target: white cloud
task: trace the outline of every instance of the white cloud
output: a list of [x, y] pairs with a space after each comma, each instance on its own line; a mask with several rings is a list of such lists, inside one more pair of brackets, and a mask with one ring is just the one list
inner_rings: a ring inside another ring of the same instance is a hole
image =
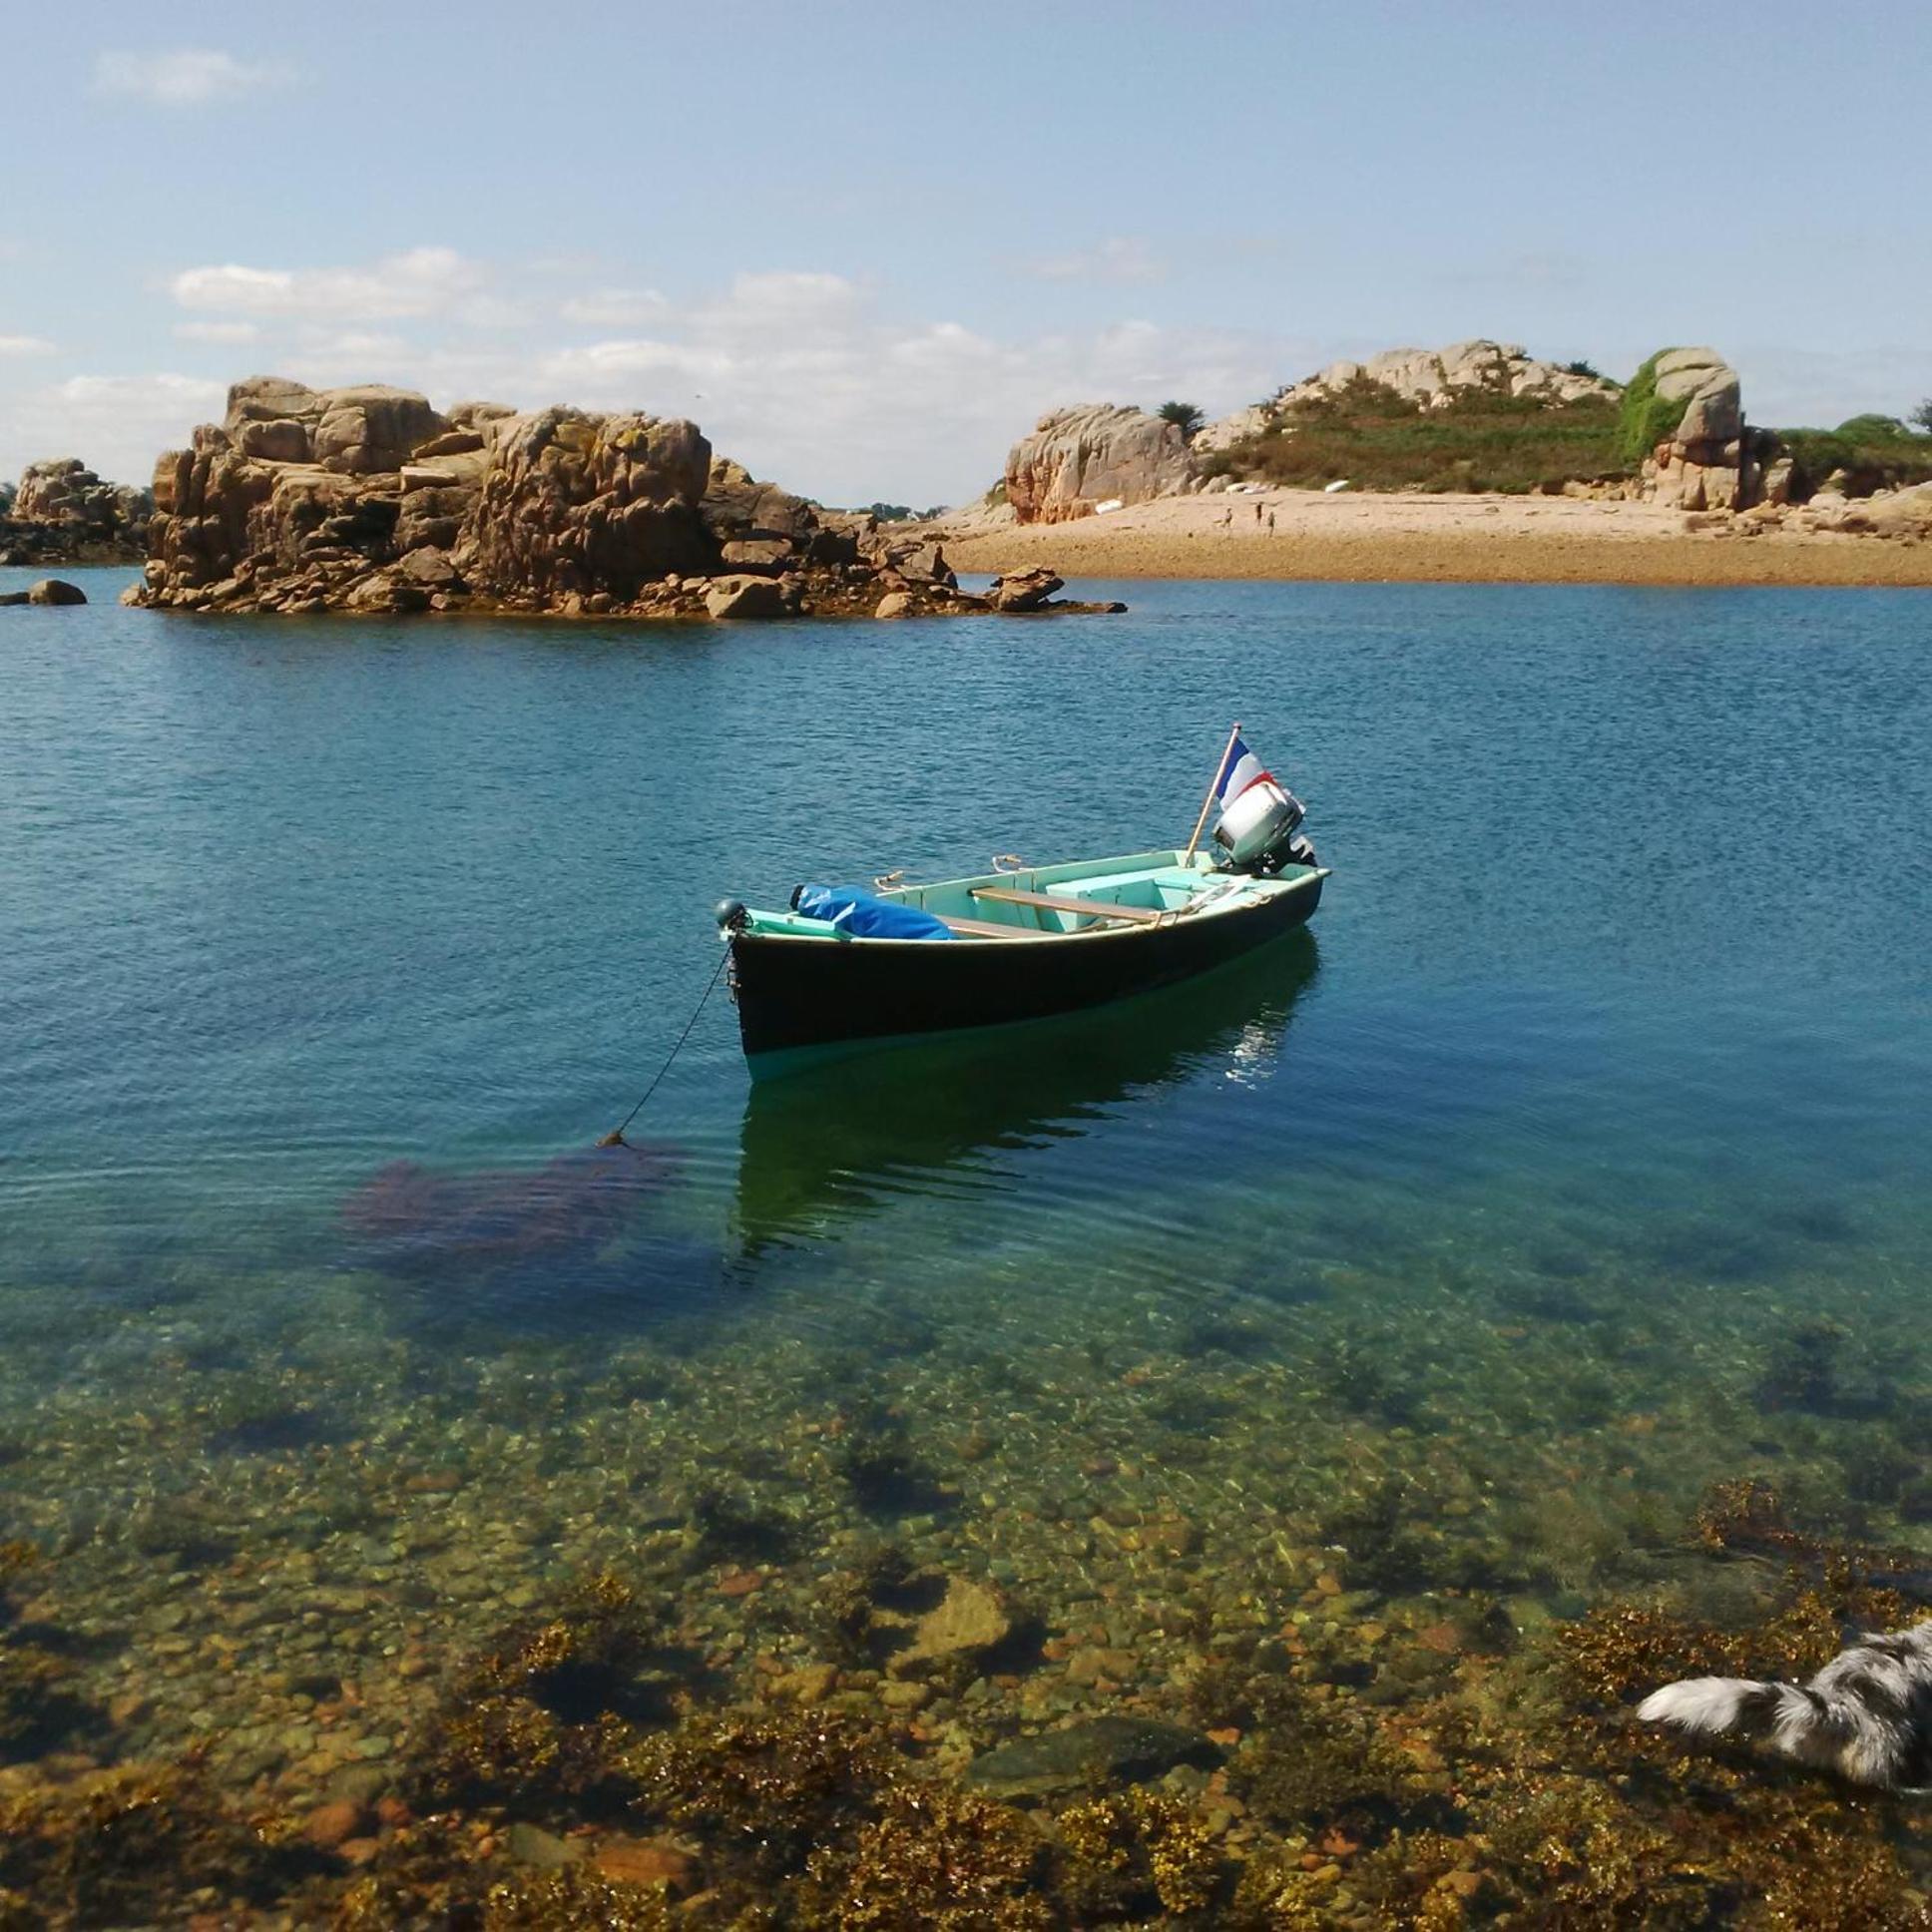
[[622, 384], [639, 377], [666, 376], [678, 379], [716, 379], [733, 371], [735, 359], [719, 349], [650, 338], [610, 339], [549, 355], [539, 365], [543, 379], [552, 383], [586, 382], [605, 394], [613, 393], [613, 384]]
[[1090, 248], [1058, 256], [1036, 258], [1024, 264], [1026, 271], [1039, 279], [1098, 282], [1116, 285], [1146, 284], [1167, 278], [1167, 264], [1154, 254], [1147, 242], [1138, 238], [1119, 237], [1105, 240]]
[[857, 284], [838, 274], [819, 271], [773, 271], [737, 273], [724, 295], [693, 310], [690, 320], [696, 328], [733, 334], [758, 333], [771, 329], [798, 330], [848, 326], [863, 306], [864, 293]]
[[9, 397], [0, 417], [7, 438], [0, 450], [0, 473], [15, 474], [26, 462], [54, 456], [78, 455], [104, 476], [125, 481], [148, 481], [161, 450], [184, 445], [194, 424], [221, 415], [227, 392], [222, 382], [169, 372], [140, 375], [74, 375], [52, 385]]
[[567, 321], [601, 327], [637, 327], [655, 322], [671, 313], [671, 302], [661, 293], [652, 289], [606, 288], [565, 300], [558, 313]]
[[617, 337], [540, 356], [536, 384], [520, 384], [515, 392], [565, 398], [587, 406], [693, 416], [720, 450], [789, 487], [835, 502], [971, 496], [995, 479], [1009, 444], [1048, 408], [1090, 399], [1153, 403], [1182, 394], [1217, 413], [1268, 392], [1327, 345], [1236, 331], [1165, 328], [1134, 320], [1097, 331], [1001, 341], [955, 321], [900, 321], [880, 314], [866, 290], [837, 275], [741, 275], [718, 297], [670, 317], [650, 336]]
[[234, 263], [189, 268], [174, 276], [169, 288], [181, 307], [262, 316], [365, 319], [461, 315], [461, 311], [484, 299], [488, 272], [482, 265], [445, 246], [423, 246], [381, 258], [369, 265], [304, 269], [265, 268]]
[[[721, 450], [787, 486], [832, 502], [973, 496], [997, 476], [1008, 445], [1047, 409], [1081, 401], [1157, 402], [1179, 394], [1215, 414], [1269, 392], [1295, 371], [1326, 359], [1333, 346], [1253, 331], [1162, 327], [1136, 320], [1087, 331], [999, 337], [950, 318], [891, 313], [878, 287], [833, 271], [797, 268], [740, 272], [714, 292], [678, 302], [605, 267], [511, 268], [427, 245], [370, 262], [299, 268], [241, 262], [188, 267], [168, 283], [186, 339], [209, 345], [251, 343], [248, 362], [316, 385], [376, 379], [419, 388], [440, 404], [477, 394], [528, 407], [555, 401], [693, 417]], [[150, 392], [140, 423], [156, 422], [178, 405], [171, 392]], [[147, 434], [144, 459], [182, 435], [179, 423]], [[604, 334], [574, 344], [560, 313]], [[208, 384], [208, 406], [186, 417], [220, 414], [219, 389]]]
[[46, 338], [27, 334], [0, 334], [0, 356], [19, 357], [44, 355], [54, 352], [56, 345]]
[[175, 324], [173, 331], [176, 337], [183, 340], [217, 344], [240, 344], [256, 340], [260, 332], [256, 324], [246, 321], [193, 321]]
[[137, 98], [165, 107], [195, 106], [285, 86], [294, 78], [293, 70], [281, 62], [248, 62], [219, 49], [183, 49], [142, 53], [123, 50], [104, 51], [97, 56], [93, 75], [96, 92]]

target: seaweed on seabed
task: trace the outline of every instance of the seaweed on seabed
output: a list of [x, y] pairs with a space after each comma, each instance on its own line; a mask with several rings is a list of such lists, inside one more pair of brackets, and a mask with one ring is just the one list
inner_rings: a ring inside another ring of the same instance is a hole
[[0, 1544], [0, 1763], [33, 1759], [82, 1732], [104, 1727], [100, 1713], [68, 1690], [74, 1668], [68, 1660], [40, 1644], [24, 1640], [20, 1631], [11, 1627], [12, 1613], [3, 1593], [13, 1578], [40, 1563], [40, 1552], [31, 1544], [18, 1541]]
[[478, 1858], [475, 1838], [455, 1819], [428, 1818], [410, 1821], [382, 1841], [370, 1866], [343, 1888], [331, 1884], [328, 1897], [313, 1887], [295, 1916], [298, 1924], [314, 1923], [333, 1901], [326, 1922], [333, 1932], [393, 1932], [396, 1927], [435, 1927], [445, 1932], [668, 1932], [676, 1920], [661, 1889], [609, 1879], [585, 1863], [547, 1871], [505, 1871], [499, 1862]]
[[94, 1772], [61, 1784], [38, 1784], [0, 1798], [0, 1915], [13, 1894], [18, 1925], [147, 1923], [206, 1887], [265, 1907], [324, 1862], [285, 1814], [269, 1811], [246, 1815], [225, 1807], [193, 1761], [179, 1766], [134, 1765]]
[[1163, 1912], [1182, 1919], [1208, 1911], [1224, 1891], [1230, 1867], [1215, 1847], [1210, 1831], [1196, 1813], [1175, 1798], [1137, 1788], [1082, 1802], [1060, 1812], [1053, 1823], [1061, 1848], [1055, 1891], [1077, 1923], [1146, 1919]]
[[1839, 1384], [1844, 1346], [1851, 1336], [1844, 1326], [1826, 1317], [1809, 1317], [1791, 1324], [1772, 1343], [1754, 1392], [1759, 1405], [1768, 1410], [1794, 1409], [1815, 1414], [1833, 1414], [1840, 1400]]
[[764, 1882], [801, 1871], [809, 1855], [873, 1812], [909, 1768], [880, 1732], [851, 1719], [819, 1711], [724, 1711], [692, 1716], [675, 1730], [638, 1739], [623, 1764], [642, 1812], [692, 1832], [745, 1876]]
[[902, 1634], [897, 1624], [882, 1628], [877, 1612], [932, 1608], [939, 1601], [940, 1589], [928, 1580], [916, 1579], [912, 1560], [898, 1543], [882, 1542], [863, 1548], [852, 1567], [832, 1573], [821, 1586], [817, 1600], [819, 1634], [827, 1656], [850, 1669], [877, 1666], [889, 1645], [885, 1640], [897, 1641]]
[[622, 1581], [607, 1574], [585, 1579], [568, 1592], [552, 1618], [513, 1625], [459, 1668], [443, 1698], [418, 1730], [404, 1782], [425, 1807], [516, 1800], [543, 1807], [620, 1809], [631, 1793], [620, 1763], [643, 1725], [666, 1715], [662, 1687], [645, 1675], [658, 1637], [654, 1622]]
[[1388, 1741], [1372, 1713], [1343, 1697], [1317, 1698], [1289, 1679], [1255, 1674], [1242, 1686], [1238, 1666], [1227, 1665], [1204, 1674], [1193, 1687], [1191, 1705], [1204, 1719], [1244, 1723], [1250, 1733], [1230, 1766], [1230, 1782], [1252, 1809], [1281, 1827], [1344, 1824], [1354, 1835], [1380, 1838], [1396, 1825], [1430, 1821], [1442, 1806], [1418, 1766]]
[[1472, 1803], [1472, 1820], [1485, 1843], [1486, 1879], [1505, 1903], [1501, 1922], [1516, 1923], [1515, 1911], [1533, 1911], [1536, 1923], [1701, 1928], [1722, 1923], [1801, 1927], [1810, 1932], [1899, 1932], [1928, 1925], [1927, 1909], [1886, 1840], [1887, 1823], [1871, 1805], [1847, 1802], [1811, 1781], [1766, 1782], [1759, 1774], [1701, 1766], [1696, 1784], [1651, 1796], [1640, 1783], [1575, 1772], [1530, 1773]]
[[692, 1717], [676, 1730], [644, 1738], [626, 1760], [641, 1814], [698, 1837], [724, 1911], [759, 1915], [730, 1921], [761, 1924], [771, 1912], [785, 1924], [814, 1928], [925, 1926], [1029, 1929], [1055, 1923], [1038, 1895], [1044, 1843], [1024, 1814], [993, 1800], [937, 1783], [914, 1768], [876, 1727], [824, 1711], [730, 1710]]
[[883, 1411], [866, 1415], [831, 1455], [832, 1466], [849, 1488], [859, 1509], [870, 1518], [890, 1518], [944, 1511], [956, 1505], [957, 1497], [943, 1488], [932, 1470], [917, 1457], [901, 1418]]
[[1424, 1393], [1414, 1358], [1399, 1365], [1400, 1372], [1391, 1371], [1392, 1339], [1351, 1326], [1343, 1329], [1332, 1345], [1322, 1377], [1323, 1386], [1347, 1412], [1359, 1416], [1372, 1416], [1391, 1427], [1421, 1427], [1423, 1420], [1420, 1411]]
[[912, 1779], [888, 1791], [874, 1814], [847, 1839], [818, 1846], [807, 1859], [807, 1889], [795, 1922], [838, 1932], [920, 1926], [955, 1932], [1038, 1932], [1064, 1921], [1038, 1889], [1045, 1848], [1034, 1823], [1015, 1808], [973, 1794]]
[[777, 1512], [759, 1507], [747, 1492], [720, 1483], [707, 1483], [692, 1491], [689, 1501], [689, 1531], [692, 1556], [699, 1561], [783, 1562], [794, 1540], [792, 1526]]

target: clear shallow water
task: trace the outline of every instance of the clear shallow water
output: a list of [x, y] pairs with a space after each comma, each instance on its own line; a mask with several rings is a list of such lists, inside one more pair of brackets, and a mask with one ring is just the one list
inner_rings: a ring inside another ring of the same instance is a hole
[[[1817, 1528], [1927, 1548], [1921, 1296], [1932, 1254], [1932, 1035], [1926, 603], [1914, 594], [1134, 583], [1118, 620], [731, 629], [192, 621], [118, 609], [119, 573], [87, 573], [89, 610], [4, 614], [0, 728], [0, 1529], [59, 1553], [69, 1612], [138, 1631], [105, 1673], [142, 1668], [142, 1616], [204, 1575], [194, 1538], [394, 1600], [376, 1655], [453, 1648], [503, 1609], [447, 1569], [465, 1551], [506, 1589], [641, 1546], [616, 1492], [724, 1479], [799, 1522], [770, 1590], [808, 1594], [846, 1537], [879, 1529], [878, 1497], [786, 1448], [827, 1414], [889, 1415], [892, 1443], [947, 1503], [894, 1521], [935, 1564], [989, 1564], [1057, 1630], [1135, 1569], [1088, 1519], [1190, 1517], [1186, 1590], [1228, 1617], [1274, 1563], [1281, 1609], [1330, 1563], [1358, 1619], [1483, 1587], [1526, 1629], [1644, 1587], [1688, 1592], [1681, 1546], [1711, 1482], [1772, 1478]], [[774, 899], [802, 876], [952, 875], [1008, 848], [1038, 858], [1182, 840], [1228, 715], [1303, 796], [1332, 881], [1308, 940], [1117, 1014], [869, 1059], [749, 1091], [722, 991], [634, 1131], [646, 1166], [577, 1165], [655, 1069], [715, 965], [714, 898]], [[418, 1561], [405, 1532], [418, 1502], [329, 1499], [348, 1453], [401, 1469], [464, 1467], [458, 1532]], [[1058, 1712], [1031, 1679], [945, 1715], [967, 1748]], [[1429, 1536], [1350, 1552], [1342, 1504], [1395, 1482]], [[191, 1663], [134, 1742], [165, 1749], [215, 1722]], [[265, 1742], [235, 1755], [236, 1773], [320, 1786], [330, 1765]], [[286, 1716], [262, 1688], [214, 1717], [249, 1736]], [[501, 1533], [549, 1495], [564, 1521], [510, 1557]], [[1150, 1709], [1172, 1670], [1153, 1607], [1140, 1631]]]

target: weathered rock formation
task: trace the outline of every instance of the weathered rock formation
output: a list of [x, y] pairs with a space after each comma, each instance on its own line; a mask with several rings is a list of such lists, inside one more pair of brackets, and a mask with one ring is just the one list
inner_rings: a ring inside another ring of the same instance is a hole
[[1210, 423], [1195, 439], [1196, 454], [1208, 455], [1268, 432], [1293, 406], [1339, 392], [1362, 380], [1378, 383], [1429, 410], [1446, 406], [1460, 393], [1479, 390], [1558, 405], [1592, 397], [1615, 399], [1618, 388], [1606, 379], [1531, 357], [1523, 346], [1476, 338], [1436, 349], [1394, 348], [1358, 361], [1342, 359], [1276, 392], [1273, 397]]
[[1041, 418], [1034, 431], [1014, 445], [1008, 456], [1003, 480], [1007, 500], [1020, 523], [1065, 521], [1089, 515], [1102, 502], [1136, 503], [1194, 488], [1198, 473], [1190, 447], [1179, 427], [1138, 409], [1113, 405], [1086, 405], [1057, 411]]
[[1776, 439], [1768, 433], [1745, 430], [1738, 373], [1709, 347], [1680, 347], [1662, 352], [1649, 366], [1654, 375], [1654, 393], [1658, 402], [1684, 406], [1677, 428], [1653, 448], [1642, 464], [1640, 492], [1646, 499], [1690, 511], [1746, 509], [1769, 496], [1780, 501], [1790, 474], [1787, 463], [1781, 473], [1767, 467], [1776, 453]]
[[191, 446], [159, 459], [146, 579], [130, 601], [163, 607], [283, 613], [495, 610], [663, 617], [775, 618], [804, 613], [869, 614], [884, 596], [900, 598], [905, 614], [993, 610], [990, 601], [961, 592], [936, 542], [884, 530], [871, 515], [824, 511], [717, 457], [696, 424], [629, 413], [591, 413], [560, 406], [520, 414], [503, 405], [470, 401], [439, 413], [417, 392], [373, 385], [317, 392], [280, 377], [253, 377], [231, 389], [225, 422], [196, 429]]
[[0, 606], [78, 606], [87, 604], [86, 595], [79, 587], [61, 580], [49, 578], [38, 581], [23, 592], [0, 594]]
[[[1836, 489], [1818, 490], [1801, 508], [1794, 509], [1780, 519], [1788, 529], [1880, 537], [1905, 542], [1932, 541], [1932, 482], [1898, 489], [1881, 488], [1862, 498], [1849, 498]], [[1768, 500], [1759, 513], [1770, 509]]]
[[141, 555], [152, 499], [148, 491], [106, 482], [77, 458], [59, 458], [28, 464], [5, 515], [0, 515], [0, 561], [15, 563], [61, 560], [81, 562], [129, 562]]

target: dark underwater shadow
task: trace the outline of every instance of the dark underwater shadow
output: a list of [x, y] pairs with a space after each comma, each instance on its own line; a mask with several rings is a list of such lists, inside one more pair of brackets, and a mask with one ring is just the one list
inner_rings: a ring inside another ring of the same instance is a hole
[[1184, 983], [1075, 1015], [959, 1034], [858, 1054], [749, 1087], [742, 1119], [736, 1195], [726, 1248], [737, 1276], [767, 1248], [795, 1245], [904, 1196], [967, 1192], [997, 1174], [999, 1153], [1079, 1137], [1133, 1096], [1237, 1066], [1256, 1073], [1279, 1056], [1296, 1003], [1316, 979], [1319, 957], [1313, 935], [1303, 929]]
[[348, 1265], [390, 1280], [382, 1311], [396, 1330], [419, 1335], [473, 1329], [565, 1336], [630, 1330], [706, 1311], [721, 1290], [721, 1256], [717, 1245], [663, 1229], [653, 1210], [683, 1180], [684, 1160], [674, 1146], [646, 1143], [570, 1151], [536, 1167], [441, 1173], [404, 1161], [383, 1168], [345, 1199], [338, 1213]]

